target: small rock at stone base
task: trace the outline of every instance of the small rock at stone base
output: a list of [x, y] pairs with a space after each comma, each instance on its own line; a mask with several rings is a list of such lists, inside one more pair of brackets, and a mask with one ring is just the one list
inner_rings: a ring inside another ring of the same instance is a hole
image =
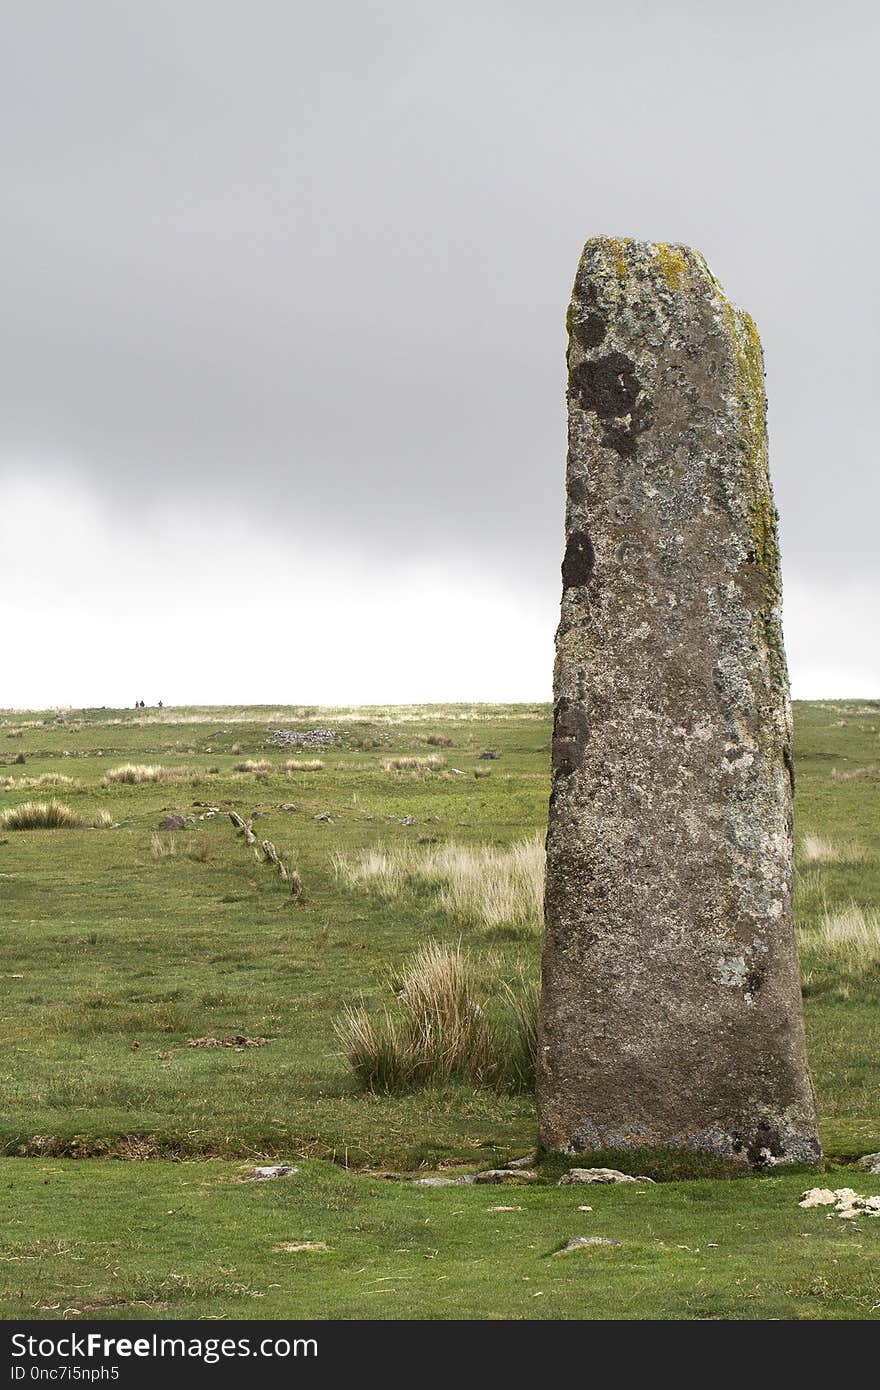
[[613, 1183], [653, 1183], [654, 1180], [644, 1176], [635, 1176], [626, 1174], [617, 1170], [601, 1168], [574, 1168], [560, 1178], [559, 1185], [578, 1184]]
[[818, 1206], [833, 1205], [837, 1199], [835, 1192], [829, 1189], [813, 1188], [804, 1192], [798, 1205], [803, 1208], [813, 1208]]
[[504, 1166], [508, 1169], [514, 1170], [531, 1168], [539, 1156], [533, 1151], [521, 1157], [510, 1161]]
[[536, 1173], [528, 1170], [490, 1169], [477, 1174], [474, 1180], [479, 1184], [502, 1183], [512, 1183], [534, 1181], [537, 1177]]
[[861, 1156], [858, 1161], [858, 1167], [862, 1170], [874, 1174], [880, 1174], [880, 1153], [872, 1153]]

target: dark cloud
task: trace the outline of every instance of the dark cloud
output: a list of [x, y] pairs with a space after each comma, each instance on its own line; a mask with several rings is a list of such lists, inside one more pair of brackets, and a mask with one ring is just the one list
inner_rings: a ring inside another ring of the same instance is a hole
[[1, 465], [13, 474], [76, 473], [107, 509], [146, 515], [172, 497], [196, 528], [205, 497], [237, 517], [243, 534], [302, 534], [367, 554], [378, 573], [393, 554], [484, 568], [522, 590], [557, 587], [562, 509], [564, 311], [582, 240], [601, 231], [698, 245], [731, 296], [753, 312], [764, 340], [771, 404], [772, 457], [788, 576], [831, 587], [878, 570], [874, 523], [880, 490], [872, 452], [877, 367], [876, 180], [872, 177], [877, 11], [873, 5], [630, 3], [327, 3], [68, 4], [31, 0], [5, 5], [2, 64], [4, 193]]

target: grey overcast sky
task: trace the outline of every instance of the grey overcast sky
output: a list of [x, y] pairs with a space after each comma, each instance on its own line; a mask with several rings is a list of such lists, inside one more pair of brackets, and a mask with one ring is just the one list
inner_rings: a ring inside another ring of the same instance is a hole
[[699, 247], [730, 296], [753, 313], [764, 341], [770, 403], [771, 465], [782, 522], [786, 633], [795, 696], [880, 696], [877, 410], [878, 351], [877, 4], [676, 0], [424, 3], [420, 0], [148, 0], [4, 0], [0, 9], [0, 96], [4, 205], [0, 242], [1, 706], [255, 701], [345, 702], [548, 698], [562, 546], [565, 309], [583, 240], [600, 232]]

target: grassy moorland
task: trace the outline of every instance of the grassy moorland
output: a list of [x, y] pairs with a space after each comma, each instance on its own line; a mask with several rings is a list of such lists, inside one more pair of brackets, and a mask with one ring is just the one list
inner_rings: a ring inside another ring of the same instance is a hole
[[[0, 712], [0, 811], [57, 798], [73, 822], [55, 829], [0, 828], [0, 913], [4, 945], [0, 982], [0, 1174], [9, 1194], [0, 1286], [4, 1316], [107, 1316], [876, 1317], [880, 1294], [870, 1263], [880, 1243], [880, 1220], [848, 1223], [796, 1206], [805, 1178], [795, 1173], [709, 1183], [692, 1163], [656, 1159], [654, 1174], [679, 1179], [643, 1189], [421, 1189], [374, 1175], [499, 1162], [530, 1148], [535, 1114], [527, 1091], [455, 1080], [387, 1095], [358, 1090], [333, 1029], [347, 1005], [395, 1005], [389, 981], [425, 941], [465, 944], [491, 1001], [536, 973], [541, 931], [527, 887], [487, 904], [484, 893], [455, 891], [455, 863], [479, 885], [543, 827], [548, 797], [549, 707], [447, 707], [408, 709], [172, 709], [138, 711]], [[809, 1045], [826, 1151], [838, 1165], [880, 1145], [880, 701], [797, 706], [797, 902]], [[267, 1185], [238, 1183], [242, 1160], [302, 1160], [297, 1177]], [[332, 727], [330, 747], [275, 748], [270, 732]], [[551, 1253], [572, 1234], [609, 1234], [622, 1245], [556, 1259]], [[295, 899], [258, 850], [267, 838], [304, 887]], [[831, 1184], [875, 1191], [880, 1183], [841, 1168]], [[253, 819], [256, 847], [234, 832], [227, 811]], [[327, 1251], [274, 1251], [272, 1245], [318, 1241]], [[768, 1236], [775, 1252], [772, 1274], [757, 1268]], [[167, 814], [187, 817], [182, 830], [157, 829]]]

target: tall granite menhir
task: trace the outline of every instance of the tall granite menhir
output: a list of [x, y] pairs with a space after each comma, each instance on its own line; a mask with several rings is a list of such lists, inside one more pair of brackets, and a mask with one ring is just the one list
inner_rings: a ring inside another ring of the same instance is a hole
[[760, 343], [750, 316], [732, 307], [699, 254], [684, 247], [596, 237], [583, 250], [569, 311], [567, 512], [561, 619], [557, 635], [552, 789], [547, 847], [546, 930], [538, 1069], [539, 1138], [544, 1149], [569, 1151], [664, 1146], [701, 1150], [755, 1165], [820, 1159], [815, 1100], [806, 1060], [798, 968], [791, 914], [792, 763], [790, 705], [781, 627], [776, 519], [768, 474], [763, 367]]

